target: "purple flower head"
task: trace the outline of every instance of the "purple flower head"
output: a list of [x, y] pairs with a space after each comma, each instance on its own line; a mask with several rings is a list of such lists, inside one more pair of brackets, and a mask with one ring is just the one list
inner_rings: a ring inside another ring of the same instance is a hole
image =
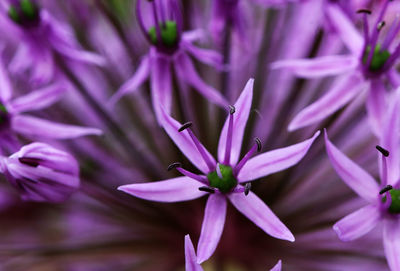
[[74, 37], [71, 29], [66, 25], [60, 22], [53, 17], [46, 10], [42, 9], [36, 1], [30, 0], [12, 0], [9, 5], [3, 5], [6, 10], [3, 10], [3, 15], [8, 17], [9, 21], [11, 22], [10, 26], [17, 35], [22, 41], [19, 46], [16, 53], [9, 66], [10, 71], [14, 73], [20, 73], [30, 69], [32, 80], [36, 83], [41, 84], [49, 82], [53, 77], [56, 71], [55, 58], [53, 57], [57, 54], [68, 60], [73, 60], [77, 62], [99, 65], [104, 65], [105, 61], [103, 57], [93, 53], [81, 50], [78, 43]]
[[398, 137], [399, 131], [400, 118], [398, 113], [400, 109], [400, 100], [398, 95], [388, 112], [389, 112], [383, 131], [383, 135], [381, 141], [382, 146], [376, 146], [381, 155], [380, 186], [372, 176], [363, 169], [348, 158], [330, 142], [325, 132], [326, 149], [332, 164], [337, 173], [348, 186], [361, 197], [367, 201], [368, 205], [348, 215], [336, 223], [333, 228], [341, 240], [346, 241], [350, 241], [358, 238], [366, 234], [374, 228], [381, 220], [383, 223], [383, 241], [387, 260], [391, 270], [400, 270], [400, 165], [399, 161], [400, 157]]
[[222, 129], [218, 146], [218, 163], [200, 142], [190, 128], [191, 122], [181, 124], [172, 118], [163, 110], [162, 125], [170, 137], [183, 153], [202, 173], [197, 174], [184, 169], [180, 163], [172, 163], [167, 169], [176, 169], [185, 176], [159, 182], [125, 185], [118, 188], [123, 191], [140, 198], [157, 201], [174, 202], [194, 199], [209, 194], [204, 217], [197, 251], [198, 255], [198, 263], [202, 263], [213, 254], [221, 237], [224, 226], [228, 200], [242, 213], [268, 234], [279, 239], [294, 241], [294, 237], [288, 229], [260, 198], [250, 191], [251, 187], [250, 181], [284, 170], [298, 163], [304, 156], [319, 133], [318, 132], [310, 139], [288, 147], [274, 150], [251, 157], [261, 150], [261, 141], [257, 139], [252, 147], [240, 161], [239, 158], [245, 127], [250, 112], [253, 94], [253, 79], [250, 79], [234, 106], [230, 106], [229, 115]]
[[78, 189], [80, 181], [79, 178], [79, 167], [77, 162], [73, 156], [63, 151], [54, 148], [44, 143], [38, 143], [36, 142], [23, 147], [17, 152], [8, 157], [2, 157], [1, 164], [1, 171], [12, 185], [19, 191], [22, 199], [27, 201], [50, 202], [60, 202], [64, 201], [74, 192]]
[[200, 61], [214, 66], [217, 68], [222, 68], [222, 56], [218, 53], [214, 51], [206, 49], [201, 49], [193, 45], [193, 42], [202, 37], [202, 31], [191, 31], [182, 33], [182, 20], [178, 4], [175, 0], [160, 1], [161, 0], [146, 1], [146, 6], [150, 9], [152, 16], [147, 16], [152, 19], [149, 23], [144, 20], [141, 1], [137, 1], [137, 12], [139, 23], [144, 34], [152, 46], [148, 54], [144, 56], [135, 73], [129, 80], [125, 82], [110, 100], [110, 104], [113, 105], [123, 96], [130, 92], [136, 91], [140, 85], [150, 78], [152, 103], [158, 122], [161, 124], [163, 107], [169, 115], [172, 107], [172, 73], [171, 68], [173, 68], [178, 79], [194, 88], [210, 101], [220, 106], [226, 107], [228, 104], [224, 97], [215, 89], [204, 82], [198, 74], [188, 54], [190, 54]]
[[[289, 125], [288, 130], [295, 130], [312, 124], [324, 119], [348, 103], [364, 91], [368, 91], [366, 105], [372, 128], [375, 134], [379, 136], [383, 122], [387, 96], [386, 88], [392, 89], [397, 87], [400, 83], [400, 78], [396, 71], [394, 66], [400, 54], [400, 45], [393, 46], [393, 42], [400, 29], [400, 21], [398, 16], [391, 26], [385, 26], [384, 16], [388, 8], [390, 0], [384, 0], [376, 20], [369, 31], [368, 16], [372, 11], [364, 9], [358, 11], [363, 17], [364, 30], [362, 36], [337, 4], [329, 3], [326, 8], [327, 17], [346, 46], [352, 53], [348, 55], [326, 56], [313, 59], [284, 60], [273, 63], [272, 68], [286, 68], [298, 76], [306, 78], [317, 78], [332, 75], [342, 75], [334, 81], [333, 86], [323, 97], [299, 112]], [[380, 37], [381, 30], [385, 27], [390, 27], [385, 37]], [[389, 88], [384, 84], [389, 81]]]

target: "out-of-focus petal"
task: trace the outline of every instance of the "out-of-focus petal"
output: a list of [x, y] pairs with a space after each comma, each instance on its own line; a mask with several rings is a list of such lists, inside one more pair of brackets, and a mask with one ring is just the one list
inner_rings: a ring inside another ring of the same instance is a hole
[[62, 124], [30, 116], [22, 115], [17, 115], [12, 118], [11, 125], [13, 130], [24, 135], [28, 136], [44, 138], [63, 139], [70, 139], [88, 135], [101, 135], [102, 131], [96, 128], [84, 127], [72, 125]]
[[214, 50], [200, 48], [196, 46], [189, 42], [183, 41], [182, 40], [181, 45], [187, 52], [188, 52], [194, 56], [197, 60], [206, 64], [208, 64], [216, 68], [217, 69], [221, 69], [223, 65], [223, 56], [218, 52]]
[[[182, 125], [171, 117], [163, 110], [162, 113], [162, 118], [160, 122], [163, 127], [169, 136], [174, 142], [177, 146], [182, 152], [192, 163], [194, 165], [205, 174], [209, 173], [209, 169], [206, 163], [203, 159], [194, 143], [189, 134], [186, 130], [179, 132], [178, 130]], [[211, 161], [216, 165], [216, 161], [203, 145], [201, 145], [204, 151], [208, 156]]]
[[[1, 57], [3, 50], [4, 49], [0, 48], [0, 99], [2, 103], [5, 103], [11, 98], [12, 94], [12, 88], [10, 80], [7, 73], [3, 62], [1, 58]], [[2, 47], [1, 44], [0, 47]]]
[[347, 103], [362, 91], [368, 87], [368, 82], [363, 82], [363, 78], [358, 74], [352, 74], [352, 75], [339, 78], [339, 79], [333, 82], [333, 86], [325, 95], [315, 102], [302, 110], [296, 115], [289, 125], [288, 130], [291, 131], [310, 125], [325, 118], [330, 115], [343, 106]]
[[356, 239], [366, 234], [370, 231], [376, 226], [380, 219], [381, 215], [380, 211], [377, 206], [372, 205], [368, 205], [348, 215], [336, 223], [333, 227], [334, 230], [338, 236], [342, 241], [351, 241]]
[[303, 59], [283, 60], [272, 63], [271, 68], [274, 69], [286, 69], [292, 72], [297, 76], [307, 78], [315, 78], [320, 77], [340, 74], [348, 72], [355, 69], [358, 64], [358, 59], [352, 55], [339, 55], [337, 56], [325, 56], [317, 58], [311, 59]]
[[380, 190], [378, 185], [374, 178], [363, 169], [351, 160], [332, 144], [328, 138], [326, 131], [325, 136], [326, 149], [332, 165], [337, 173], [346, 184], [355, 192], [360, 196], [366, 200], [370, 202], [376, 202]]
[[276, 238], [286, 240], [293, 242], [295, 239], [293, 235], [290, 231], [270, 209], [265, 203], [252, 192], [251, 190], [247, 196], [242, 193], [233, 193], [228, 196], [232, 204], [243, 214], [248, 218], [255, 224], [268, 234]]
[[399, 255], [400, 255], [400, 219], [393, 219], [389, 218], [384, 220], [383, 239], [385, 253], [389, 266], [391, 270], [396, 271], [400, 270], [400, 259]]
[[[253, 95], [253, 91], [254, 79], [249, 79], [246, 85], [237, 101], [234, 106], [236, 110], [233, 116], [233, 126], [232, 143], [230, 161], [229, 165], [235, 165], [238, 161], [241, 149], [244, 132], [246, 126], [250, 111], [252, 102]], [[229, 115], [226, 121], [221, 132], [218, 145], [218, 161], [223, 162], [226, 149], [227, 137], [229, 122]]]
[[218, 244], [222, 234], [225, 222], [227, 203], [225, 196], [218, 193], [209, 196], [206, 206], [205, 211], [199, 242], [197, 249], [197, 263], [201, 263], [205, 261], [211, 257], [215, 250]]
[[270, 271], [281, 271], [281, 269], [282, 263], [280, 259], [278, 262]]
[[239, 182], [245, 182], [253, 180], [270, 174], [275, 173], [290, 167], [298, 163], [306, 154], [314, 141], [320, 133], [318, 130], [313, 136], [313, 137], [300, 143], [283, 148], [278, 149], [267, 152], [256, 156], [250, 159], [243, 167], [240, 171], [237, 178], [238, 178]]
[[385, 87], [380, 79], [375, 80], [371, 80], [371, 84], [369, 92], [366, 103], [366, 106], [371, 127], [375, 134], [379, 136], [381, 134], [385, 116], [387, 109], [385, 97], [386, 90]]
[[142, 183], [125, 185], [118, 187], [118, 189], [136, 197], [143, 199], [154, 201], [165, 202], [177, 202], [190, 200], [198, 198], [207, 194], [198, 190], [198, 188], [202, 186], [202, 184], [188, 177], [182, 176], [184, 177], [179, 177], [161, 181], [146, 183]]
[[200, 264], [197, 263], [197, 258], [195, 252], [194, 247], [189, 235], [185, 235], [185, 270], [188, 271], [203, 271], [203, 269]]

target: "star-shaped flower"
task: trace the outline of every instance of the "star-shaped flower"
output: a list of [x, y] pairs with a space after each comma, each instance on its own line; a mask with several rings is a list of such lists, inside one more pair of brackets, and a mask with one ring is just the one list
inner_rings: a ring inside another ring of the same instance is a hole
[[157, 182], [125, 185], [118, 189], [138, 197], [150, 200], [166, 202], [175, 202], [193, 199], [209, 194], [202, 226], [200, 238], [197, 250], [199, 263], [208, 259], [214, 252], [220, 239], [224, 226], [228, 200], [242, 213], [268, 234], [279, 239], [294, 241], [294, 236], [264, 202], [251, 191], [249, 182], [290, 167], [298, 163], [304, 156], [319, 133], [315, 133], [313, 137], [303, 142], [288, 147], [270, 151], [251, 158], [254, 153], [261, 150], [261, 143], [259, 138], [246, 155], [239, 162], [239, 158], [245, 126], [250, 112], [253, 94], [253, 79], [250, 79], [234, 106], [230, 106], [230, 113], [222, 129], [218, 146], [218, 163], [198, 140], [190, 128], [191, 123], [181, 124], [163, 112], [161, 123], [168, 134], [182, 152], [202, 173], [196, 174], [185, 170], [180, 163], [170, 164], [169, 169], [175, 168], [185, 176]]

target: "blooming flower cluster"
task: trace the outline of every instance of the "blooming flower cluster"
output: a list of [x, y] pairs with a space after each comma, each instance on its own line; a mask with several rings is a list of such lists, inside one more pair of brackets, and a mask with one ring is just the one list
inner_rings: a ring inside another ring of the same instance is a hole
[[305, 271], [400, 270], [400, 2], [387, 0], [206, 0], [123, 0], [97, 1], [3, 0], [0, 5], [0, 173], [3, 181], [0, 186], [0, 227], [1, 231], [0, 270], [189, 270], [288, 270]]

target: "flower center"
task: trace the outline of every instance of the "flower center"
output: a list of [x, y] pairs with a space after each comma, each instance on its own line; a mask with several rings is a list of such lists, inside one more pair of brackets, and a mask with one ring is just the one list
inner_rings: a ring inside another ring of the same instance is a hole
[[238, 182], [237, 181], [235, 177], [233, 176], [233, 172], [232, 167], [220, 164], [216, 166], [220, 168], [218, 173], [218, 168], [214, 171], [208, 174], [207, 177], [209, 181], [209, 185], [212, 187], [219, 189], [220, 192], [225, 193], [231, 192], [236, 186]]
[[10, 5], [10, 7], [8, 11], [8, 16], [16, 23], [22, 26], [35, 26], [39, 23], [40, 19], [39, 13], [40, 13], [39, 7], [33, 2], [30, 0], [22, 0], [16, 5]]
[[[177, 44], [178, 38], [177, 22], [168, 20], [163, 23], [160, 23], [161, 41], [162, 44], [167, 47], [173, 47]], [[152, 43], [155, 45], [159, 42], [157, 38], [157, 31], [155, 26], [154, 26], [150, 28], [148, 33], [150, 37]]]
[[[381, 50], [381, 45], [377, 44], [374, 50], [370, 65], [369, 65], [368, 69], [373, 72], [379, 71], [384, 65], [390, 56], [390, 52], [386, 50]], [[369, 55], [371, 50], [371, 46], [369, 45], [364, 52], [362, 60], [363, 64], [367, 64]]]
[[[388, 209], [389, 212], [393, 214], [400, 214], [400, 189], [392, 189], [389, 191], [391, 198], [391, 203]], [[382, 198], [382, 202], [385, 203], [387, 199], [387, 195]]]

